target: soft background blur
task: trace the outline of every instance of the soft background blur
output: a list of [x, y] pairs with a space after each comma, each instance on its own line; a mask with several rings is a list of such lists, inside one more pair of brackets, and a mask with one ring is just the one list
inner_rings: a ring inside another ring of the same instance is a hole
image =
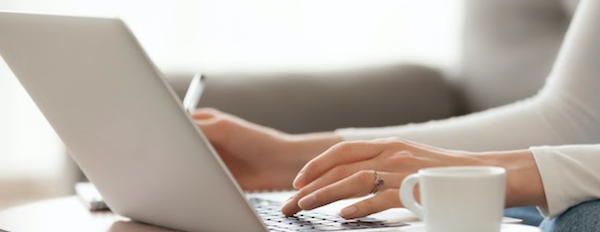
[[[158, 67], [163, 71], [200, 70], [213, 72], [228, 71], [262, 71], [325, 70], [403, 62], [423, 64], [440, 69], [451, 75], [458, 70], [462, 16], [462, 0], [394, 0], [390, 1], [306, 0], [227, 0], [165, 1], [129, 0], [125, 1], [109, 0], [1, 0], [0, 10], [56, 14], [122, 17], [131, 28]], [[73, 169], [68, 164], [65, 148], [4, 62], [0, 59], [0, 208], [36, 200], [64, 195], [72, 193]]]

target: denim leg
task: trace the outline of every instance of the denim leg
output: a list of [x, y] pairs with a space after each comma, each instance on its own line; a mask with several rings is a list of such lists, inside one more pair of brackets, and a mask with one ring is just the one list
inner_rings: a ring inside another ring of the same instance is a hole
[[513, 208], [509, 208], [504, 210], [504, 215], [507, 217], [517, 218], [523, 220], [523, 224], [535, 226], [539, 226], [542, 221], [544, 220], [543, 216], [540, 214], [536, 207], [515, 207]]
[[544, 221], [540, 227], [546, 232], [600, 232], [600, 200], [596, 200], [592, 201], [589, 201], [570, 208], [562, 214], [552, 219]]

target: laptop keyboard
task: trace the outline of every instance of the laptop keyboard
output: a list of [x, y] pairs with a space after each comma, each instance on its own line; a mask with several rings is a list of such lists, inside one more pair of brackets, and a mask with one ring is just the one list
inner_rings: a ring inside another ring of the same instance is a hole
[[388, 222], [372, 218], [345, 219], [339, 216], [331, 215], [317, 212], [305, 211], [290, 217], [286, 217], [279, 211], [283, 203], [274, 201], [257, 198], [250, 198], [249, 200], [263, 220], [269, 230], [273, 232], [283, 232], [300, 231], [305, 232], [328, 231], [336, 231], [357, 230], [381, 228], [398, 227], [408, 225], [404, 223]]

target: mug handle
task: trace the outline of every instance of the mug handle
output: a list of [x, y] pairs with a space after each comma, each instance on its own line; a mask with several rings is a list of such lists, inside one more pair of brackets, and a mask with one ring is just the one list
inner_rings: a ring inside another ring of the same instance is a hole
[[400, 192], [400, 199], [402, 203], [405, 207], [411, 211], [422, 221], [424, 220], [422, 206], [416, 202], [413, 193], [414, 187], [419, 181], [419, 174], [415, 173], [410, 175], [404, 179], [401, 185]]

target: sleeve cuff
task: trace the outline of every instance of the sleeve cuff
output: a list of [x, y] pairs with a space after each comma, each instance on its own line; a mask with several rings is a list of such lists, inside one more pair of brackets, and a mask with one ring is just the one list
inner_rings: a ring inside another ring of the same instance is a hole
[[564, 202], [562, 198], [563, 194], [560, 184], [562, 178], [558, 170], [556, 160], [551, 147], [531, 147], [530, 150], [533, 155], [539, 170], [547, 202], [547, 206], [545, 207], [538, 206], [538, 209], [543, 216], [547, 218], [555, 217], [565, 211], [568, 207], [563, 206], [562, 202]]

